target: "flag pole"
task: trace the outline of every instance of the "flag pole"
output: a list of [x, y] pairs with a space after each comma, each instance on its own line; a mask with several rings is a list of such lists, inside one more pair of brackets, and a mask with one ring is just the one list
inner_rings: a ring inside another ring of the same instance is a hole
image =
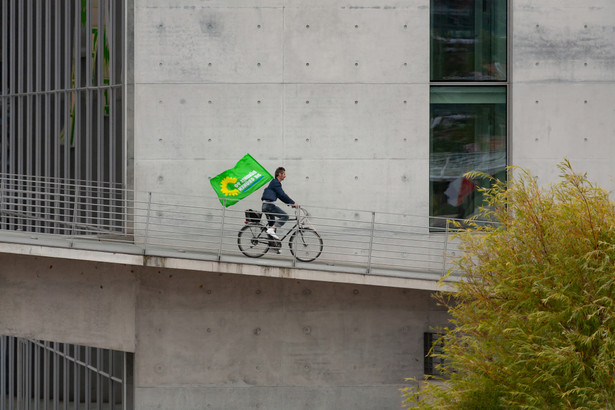
[[226, 203], [227, 199], [223, 197], [223, 207], [222, 222], [221, 229], [219, 246], [218, 255], [218, 262], [222, 261], [221, 260], [222, 245], [224, 232], [225, 219]]

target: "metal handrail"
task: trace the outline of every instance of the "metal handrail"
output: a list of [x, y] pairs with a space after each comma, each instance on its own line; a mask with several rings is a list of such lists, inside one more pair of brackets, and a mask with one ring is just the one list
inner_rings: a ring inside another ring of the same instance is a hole
[[[318, 259], [309, 265], [295, 260], [287, 251], [280, 256], [267, 254], [259, 260], [243, 257], [237, 246], [237, 233], [244, 224], [244, 212], [253, 202], [240, 203], [228, 208], [222, 207], [217, 198], [134, 191], [105, 184], [88, 184], [83, 181], [28, 177], [0, 173], [0, 241], [10, 241], [14, 233], [28, 233], [30, 238], [46, 238], [61, 247], [69, 239], [71, 247], [78, 248], [88, 242], [87, 249], [96, 248], [91, 243], [126, 245], [117, 252], [138, 253], [148, 256], [170, 256], [206, 260], [266, 264], [275, 261], [276, 265], [328, 270], [336, 268], [358, 273], [410, 277], [440, 277], [452, 267], [455, 257], [461, 255], [447, 218], [432, 218], [424, 216], [343, 209], [310, 205], [310, 223], [324, 240], [324, 250]], [[290, 229], [293, 224], [289, 222], [283, 229]]]

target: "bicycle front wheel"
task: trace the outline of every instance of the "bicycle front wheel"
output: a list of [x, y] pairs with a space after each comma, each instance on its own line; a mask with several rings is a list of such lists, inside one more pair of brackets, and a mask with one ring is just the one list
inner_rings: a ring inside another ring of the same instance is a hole
[[238, 233], [237, 243], [240, 250], [245, 256], [256, 258], [263, 256], [269, 249], [269, 241], [261, 225], [246, 225]]
[[293, 233], [289, 241], [290, 251], [299, 261], [310, 262], [319, 257], [323, 249], [323, 240], [317, 232], [310, 228], [300, 228]]

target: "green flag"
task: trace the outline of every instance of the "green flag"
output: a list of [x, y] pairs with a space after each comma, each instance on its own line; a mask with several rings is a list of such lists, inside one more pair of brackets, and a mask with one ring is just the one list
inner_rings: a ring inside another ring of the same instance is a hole
[[223, 172], [210, 180], [212, 187], [216, 193], [221, 203], [227, 207], [233, 205], [242, 199], [248, 196], [268, 182], [273, 179], [272, 175], [253, 158], [250, 154], [246, 154], [233, 168]]

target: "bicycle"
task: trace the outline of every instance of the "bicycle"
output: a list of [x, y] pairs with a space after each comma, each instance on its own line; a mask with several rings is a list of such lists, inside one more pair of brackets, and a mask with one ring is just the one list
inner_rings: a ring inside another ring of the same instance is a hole
[[310, 262], [319, 257], [323, 249], [323, 241], [321, 237], [314, 229], [310, 227], [309, 214], [305, 208], [299, 208], [299, 214], [294, 218], [290, 218], [289, 221], [295, 221], [294, 226], [290, 229], [278, 240], [270, 237], [266, 232], [268, 226], [261, 222], [262, 218], [262, 213], [249, 209], [245, 211], [246, 220], [245, 221], [246, 226], [242, 227], [238, 233], [237, 243], [240, 250], [245, 256], [255, 258], [262, 257], [271, 249], [281, 250], [282, 242], [286, 237], [291, 236], [288, 241], [291, 254], [298, 260], [304, 262]]

